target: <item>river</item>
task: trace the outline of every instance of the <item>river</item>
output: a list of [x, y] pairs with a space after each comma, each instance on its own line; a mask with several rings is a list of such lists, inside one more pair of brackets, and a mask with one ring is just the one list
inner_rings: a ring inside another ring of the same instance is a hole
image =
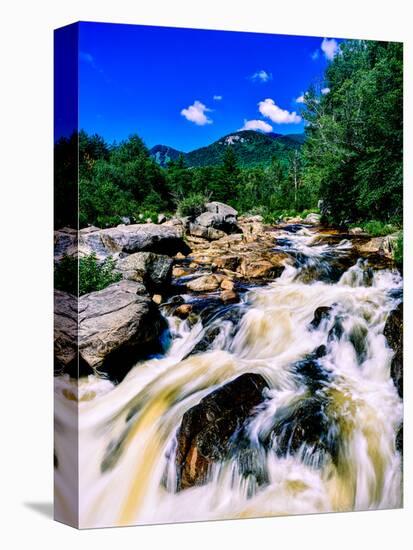
[[[249, 287], [242, 295], [240, 303], [213, 308], [218, 301], [211, 293], [208, 313], [194, 323], [166, 315], [170, 331], [165, 336], [165, 354], [137, 364], [119, 385], [93, 376], [79, 381], [79, 403], [64, 398], [62, 391], [71, 384], [65, 376], [56, 379], [57, 421], [63, 429], [55, 435], [58, 456], [65, 456], [65, 446], [76, 440], [76, 426], [67, 421], [68, 416], [78, 405], [79, 485], [79, 522], [81, 527], [93, 527], [391, 508], [402, 506], [402, 478], [401, 457], [395, 447], [395, 435], [402, 420], [403, 405], [390, 377], [390, 364], [393, 353], [383, 335], [386, 318], [402, 299], [402, 277], [396, 269], [374, 269], [361, 258], [338, 276], [332, 275], [334, 259], [350, 257], [352, 249], [351, 239], [337, 239], [329, 244], [317, 243], [317, 228], [297, 226], [278, 233], [274, 245], [293, 258], [280, 277], [264, 285]], [[177, 491], [176, 436], [184, 413], [213, 391], [245, 373], [260, 373], [268, 385], [262, 403], [255, 408], [243, 428], [256, 468], [263, 472], [264, 482], [242, 471], [236, 454], [212, 467], [208, 484]], [[64, 509], [75, 496], [68, 486], [69, 468], [62, 466], [56, 476], [56, 505]], [[315, 426], [317, 438], [311, 437], [302, 426], [303, 441], [293, 441], [296, 420], [305, 417], [308, 426]], [[204, 352], [196, 347], [212, 330], [215, 335]], [[311, 323], [317, 309], [324, 308], [318, 323]], [[194, 295], [184, 294], [185, 301], [199, 301]]]

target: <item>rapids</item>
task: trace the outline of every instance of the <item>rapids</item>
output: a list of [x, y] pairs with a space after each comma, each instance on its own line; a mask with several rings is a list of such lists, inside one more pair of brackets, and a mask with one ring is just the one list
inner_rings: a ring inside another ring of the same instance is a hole
[[[218, 301], [211, 297], [211, 312], [193, 324], [174, 317], [167, 317], [169, 325], [164, 354], [137, 364], [118, 386], [94, 376], [74, 382], [65, 377], [56, 378], [56, 450], [60, 465], [56, 473], [56, 506], [68, 511], [78, 497], [80, 527], [92, 527], [373, 509], [393, 508], [402, 506], [402, 479], [401, 458], [395, 447], [395, 435], [402, 420], [403, 406], [390, 377], [390, 364], [393, 353], [383, 335], [386, 318], [402, 299], [402, 279], [398, 270], [384, 269], [376, 270], [361, 258], [337, 277], [331, 276], [333, 259], [351, 254], [352, 243], [347, 239], [332, 245], [314, 243], [314, 229], [301, 227], [278, 236], [276, 245], [292, 257], [281, 276], [265, 286], [250, 287], [239, 304], [213, 307]], [[245, 427], [245, 433], [266, 475], [266, 483], [257, 484], [255, 477], [241, 474], [236, 458], [214, 465], [209, 483], [177, 492], [175, 460], [176, 435], [184, 413], [211, 392], [244, 373], [260, 373], [269, 384], [263, 403], [257, 407]], [[322, 403], [321, 444], [304, 440], [293, 452], [291, 440], [282, 452], [294, 412], [307, 410], [307, 403]], [[63, 459], [69, 444], [78, 444], [79, 498], [71, 485], [73, 472]], [[310, 324], [318, 307], [330, 307], [329, 313], [316, 327]], [[212, 328], [216, 337], [205, 352], [195, 348]], [[306, 360], [324, 345], [315, 369], [306, 370]], [[318, 275], [313, 279], [303, 276], [310, 270]], [[194, 296], [184, 295], [185, 301], [197, 300]], [[77, 391], [78, 401], [69, 398]]]

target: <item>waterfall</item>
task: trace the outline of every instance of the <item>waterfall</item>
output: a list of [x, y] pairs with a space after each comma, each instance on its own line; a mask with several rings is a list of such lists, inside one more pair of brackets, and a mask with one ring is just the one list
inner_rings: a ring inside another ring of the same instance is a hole
[[[401, 300], [402, 279], [398, 270], [376, 270], [363, 259], [357, 261], [336, 278], [332, 277], [332, 258], [347, 257], [352, 247], [350, 240], [341, 240], [331, 246], [314, 242], [314, 234], [304, 228], [292, 234], [286, 233], [276, 246], [290, 254], [294, 261], [287, 264], [282, 275], [267, 285], [248, 289], [239, 304], [218, 308], [215, 313], [194, 323], [168, 316], [170, 344], [165, 354], [138, 363], [118, 386], [94, 376], [79, 381], [79, 402], [66, 398], [73, 382], [62, 376], [56, 384], [58, 420], [65, 429], [56, 436], [56, 449], [61, 453], [78, 427], [65, 424], [68, 409], [79, 407], [79, 511], [81, 527], [91, 527], [359, 510], [400, 507], [402, 503], [401, 457], [395, 448], [395, 434], [402, 420], [403, 406], [390, 377], [390, 364], [393, 354], [383, 335], [386, 318]], [[176, 435], [185, 412], [200, 402], [202, 398], [245, 373], [259, 373], [268, 384], [262, 403], [255, 408], [243, 429], [243, 437], [252, 451], [253, 468], [264, 472], [262, 478], [242, 471], [237, 453], [213, 465], [207, 484], [176, 491]], [[60, 505], [70, 498], [62, 471], [57, 474]], [[198, 351], [197, 346], [211, 329], [216, 336], [206, 351]], [[325, 311], [318, 324], [311, 322], [318, 307]], [[317, 276], [308, 279], [309, 271]], [[195, 298], [185, 295], [186, 302]]]

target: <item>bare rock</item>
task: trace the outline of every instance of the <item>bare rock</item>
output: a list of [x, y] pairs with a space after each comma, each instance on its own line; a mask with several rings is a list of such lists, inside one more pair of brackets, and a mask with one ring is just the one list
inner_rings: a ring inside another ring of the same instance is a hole
[[117, 271], [121, 272], [124, 278], [143, 283], [150, 292], [167, 287], [171, 283], [172, 273], [173, 259], [165, 255], [156, 254], [151, 252], [139, 252], [130, 255], [117, 261], [116, 267]]
[[79, 298], [79, 345], [80, 363], [98, 372], [108, 375], [112, 380], [120, 381], [137, 361], [160, 350], [160, 334], [166, 325], [156, 306], [148, 296], [138, 295], [140, 283], [124, 280], [109, 286], [103, 290], [87, 294]]
[[186, 255], [190, 252], [188, 245], [182, 240], [182, 233], [173, 225], [146, 223], [148, 224], [136, 224], [106, 229], [100, 231], [100, 237], [106, 249], [109, 253], [124, 252], [130, 254], [141, 251], [146, 251], [173, 256], [179, 252], [181, 252]]

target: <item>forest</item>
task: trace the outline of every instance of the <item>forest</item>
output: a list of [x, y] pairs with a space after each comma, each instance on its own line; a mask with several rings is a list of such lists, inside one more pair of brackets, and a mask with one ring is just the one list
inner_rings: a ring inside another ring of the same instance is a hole
[[[322, 94], [319, 86], [313, 86], [306, 92], [301, 116], [306, 120], [304, 145], [280, 156], [275, 155], [262, 164], [246, 166], [239, 162], [231, 144], [226, 147], [220, 164], [200, 167], [187, 166], [183, 155], [162, 167], [152, 159], [147, 148], [139, 135], [132, 135], [127, 140], [109, 145], [98, 135], [88, 135], [84, 130], [68, 138], [61, 138], [55, 145], [56, 226], [73, 225], [73, 220], [68, 218], [68, 200], [76, 201], [76, 187], [79, 180], [79, 227], [91, 225], [106, 227], [119, 224], [126, 218], [135, 223], [149, 219], [156, 220], [159, 213], [178, 213], [185, 216], [194, 213], [208, 200], [222, 201], [234, 207], [242, 214], [261, 214], [266, 222], [272, 222], [282, 217], [320, 208], [325, 223], [342, 226], [375, 222], [379, 227], [402, 226], [403, 156], [403, 44], [358, 40], [342, 42], [339, 53], [327, 67], [322, 85], [330, 93]], [[73, 170], [73, 158], [75, 147], [79, 150], [78, 171]]]

